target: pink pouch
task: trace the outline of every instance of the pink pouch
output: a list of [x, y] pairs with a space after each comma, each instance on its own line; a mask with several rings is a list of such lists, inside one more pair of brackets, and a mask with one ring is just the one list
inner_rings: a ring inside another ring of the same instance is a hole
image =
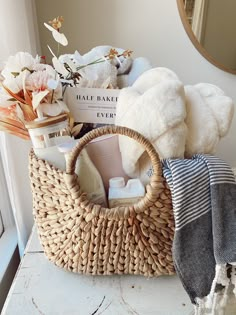
[[108, 136], [104, 136], [97, 138], [88, 144], [86, 148], [90, 158], [99, 172], [102, 178], [104, 186], [106, 191], [108, 191], [109, 185], [109, 178], [120, 176], [124, 178], [126, 182], [129, 178], [125, 173], [123, 169], [122, 164], [121, 154], [119, 148], [118, 135], [110, 135]]

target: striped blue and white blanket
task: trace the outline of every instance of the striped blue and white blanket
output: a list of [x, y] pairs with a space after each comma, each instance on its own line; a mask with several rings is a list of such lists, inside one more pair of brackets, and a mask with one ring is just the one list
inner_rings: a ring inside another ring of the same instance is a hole
[[163, 172], [171, 190], [175, 222], [176, 227], [173, 245], [173, 257], [177, 273], [181, 279], [182, 283], [195, 306], [195, 314], [221, 314], [217, 312], [225, 306], [227, 299], [228, 290], [230, 283], [236, 284], [235, 280], [236, 244], [236, 186], [234, 174], [231, 169], [225, 162], [214, 156], [204, 155], [199, 154], [190, 159], [170, 159], [162, 161]]

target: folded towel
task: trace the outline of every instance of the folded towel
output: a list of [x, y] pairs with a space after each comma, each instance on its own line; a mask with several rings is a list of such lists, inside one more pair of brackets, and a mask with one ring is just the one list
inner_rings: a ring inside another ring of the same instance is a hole
[[142, 57], [138, 57], [133, 60], [132, 66], [129, 73], [128, 78], [128, 86], [132, 86], [137, 79], [139, 77], [146, 71], [151, 69], [152, 67], [151, 63], [150, 62], [147, 58]]
[[[117, 85], [117, 70], [116, 66], [109, 62], [101, 62], [101, 63], [84, 68], [80, 70], [82, 76], [79, 81], [78, 87], [101, 88], [106, 88], [111, 86], [116, 89]], [[109, 46], [99, 46], [94, 48], [82, 56], [82, 64], [87, 64], [104, 57], [109, 51]]]
[[135, 81], [136, 81], [138, 77], [146, 71], [152, 68], [152, 66], [150, 62], [147, 58], [142, 57], [138, 57], [133, 60], [132, 65], [128, 73], [124, 74], [119, 74], [117, 77], [117, 84], [120, 89], [125, 87], [132, 86]]
[[[227, 295], [230, 283], [236, 285], [235, 273], [236, 251], [236, 185], [234, 176], [230, 167], [223, 161], [216, 157], [208, 155], [196, 155], [189, 159], [163, 160], [163, 172], [171, 190], [175, 222], [175, 234], [173, 244], [173, 257], [176, 270], [192, 302], [196, 305], [195, 310], [196, 315], [206, 314], [211, 311], [210, 315], [222, 314], [217, 312], [223, 309], [227, 300]], [[231, 267], [231, 277], [228, 278], [227, 273]]]
[[[132, 87], [125, 88], [120, 91], [116, 113], [116, 124], [134, 129], [149, 139], [155, 147], [161, 158], [179, 157], [183, 157], [185, 148], [186, 128], [184, 121], [186, 113], [185, 110], [185, 98], [183, 85], [178, 79], [175, 73], [168, 69], [164, 68], [153, 68], [143, 73], [134, 83]], [[142, 167], [139, 163], [139, 159], [144, 154], [144, 148], [132, 140], [126, 137], [119, 137], [119, 142], [123, 167], [126, 173], [131, 177], [141, 177], [140, 170]], [[145, 154], [144, 162], [145, 164], [147, 159], [150, 167], [149, 158]]]
[[[96, 57], [97, 56], [104, 57], [102, 56], [108, 55], [111, 49], [115, 49], [118, 53], [120, 56], [125, 50], [126, 49], [119, 48], [115, 48], [109, 45], [100, 45], [102, 46], [97, 46], [83, 56], [83, 57], [88, 59], [89, 60], [90, 60]], [[127, 56], [125, 57], [121, 56], [119, 57], [115, 57], [112, 61], [111, 59], [111, 64], [113, 64], [117, 69], [117, 71], [118, 75], [128, 73], [131, 67], [132, 63], [132, 57]]]

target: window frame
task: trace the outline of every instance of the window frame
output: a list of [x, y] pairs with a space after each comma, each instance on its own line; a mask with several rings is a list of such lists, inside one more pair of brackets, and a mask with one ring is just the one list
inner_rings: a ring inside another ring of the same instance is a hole
[[3, 223], [4, 230], [15, 226], [12, 212], [12, 208], [11, 205], [8, 191], [6, 177], [5, 179], [5, 174], [3, 166], [1, 150], [0, 148], [0, 191], [1, 195], [0, 202], [0, 210]]
[[4, 231], [4, 227], [1, 213], [1, 209], [0, 212], [0, 237], [1, 237]]
[[0, 286], [1, 288], [1, 283], [7, 271], [13, 255], [17, 247], [17, 233], [14, 221], [8, 190], [7, 183], [4, 170], [2, 157], [1, 148], [0, 149], [0, 195], [1, 193], [0, 202], [0, 206], [1, 216], [3, 224], [3, 232], [0, 238]]

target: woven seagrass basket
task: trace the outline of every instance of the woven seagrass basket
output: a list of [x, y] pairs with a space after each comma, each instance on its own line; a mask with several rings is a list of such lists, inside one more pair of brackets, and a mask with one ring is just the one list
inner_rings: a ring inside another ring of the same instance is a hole
[[[34, 217], [37, 225], [40, 241], [49, 260], [58, 266], [74, 272], [96, 275], [127, 274], [132, 274], [149, 276], [170, 275], [175, 274], [172, 257], [172, 245], [174, 233], [174, 221], [170, 191], [163, 177], [158, 155], [150, 142], [137, 132], [124, 127], [114, 126], [107, 126], [93, 130], [85, 135], [71, 153], [65, 171], [56, 168], [44, 160], [37, 158], [32, 150], [29, 157], [30, 176], [33, 199], [33, 205]], [[131, 206], [111, 208], [104, 208], [89, 201], [86, 196], [86, 192], [81, 192], [78, 177], [75, 173], [75, 166], [77, 158], [84, 147], [92, 140], [106, 134], [118, 134], [128, 136], [143, 145], [151, 160], [154, 172], [147, 189], [146, 195], [137, 203]]]

